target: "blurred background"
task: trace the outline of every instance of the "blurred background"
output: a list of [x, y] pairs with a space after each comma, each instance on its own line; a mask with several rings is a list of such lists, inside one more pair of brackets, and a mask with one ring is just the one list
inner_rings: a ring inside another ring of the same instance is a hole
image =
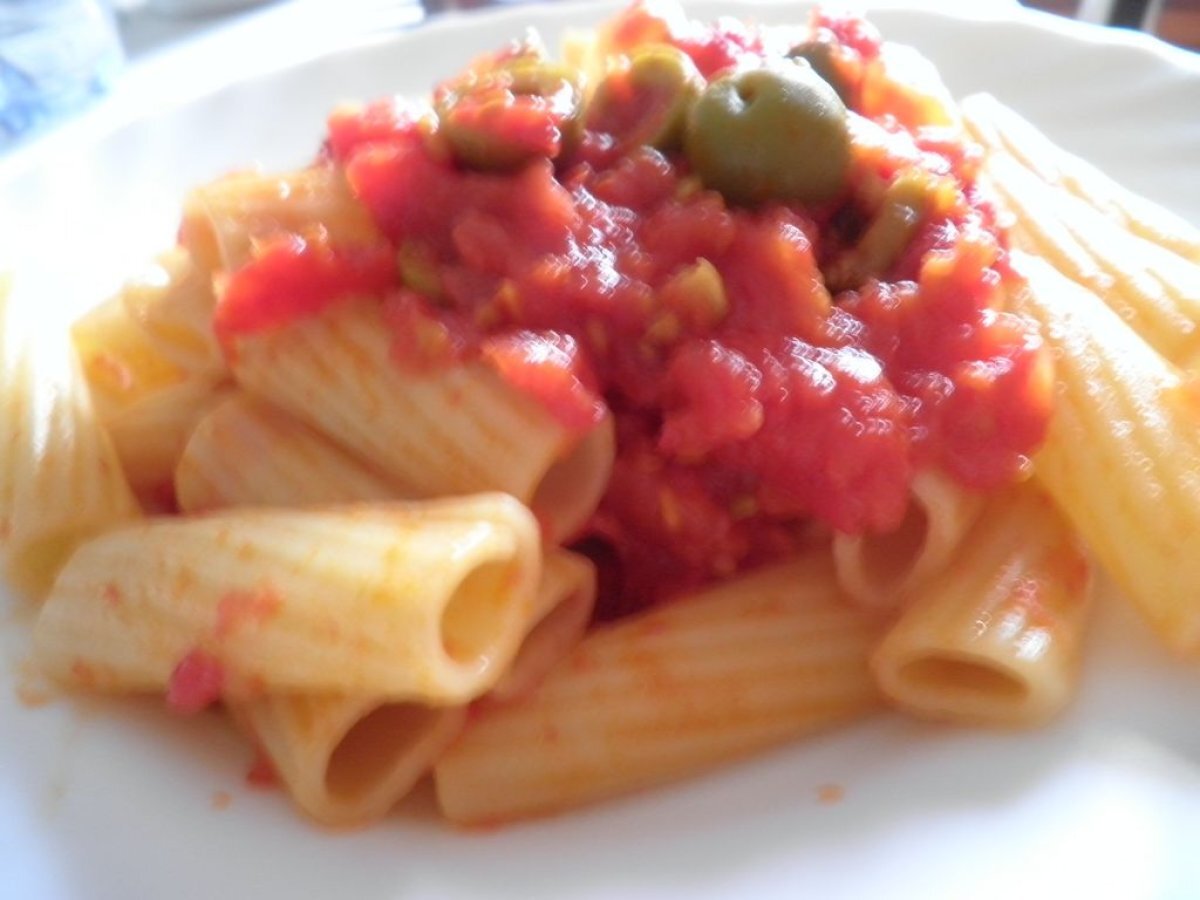
[[1169, 42], [1189, 49], [1200, 50], [1200, 0], [1098, 0], [1022, 0], [1023, 5], [1059, 14], [1121, 27], [1142, 28]]
[[[189, 34], [215, 27], [255, 7], [302, 5], [308, 0], [111, 0], [117, 11], [119, 24], [128, 54], [133, 56]], [[1200, 50], [1200, 0], [1020, 0], [1026, 6], [1099, 24], [1143, 29], [1167, 41], [1186, 48]], [[487, 0], [425, 0], [423, 6], [429, 10], [462, 9], [489, 5]], [[406, 0], [415, 5], [420, 5], [420, 0]]]
[[[210, 43], [216, 57], [232, 52], [276, 52], [280, 48], [262, 45], [263, 35], [271, 42], [278, 34], [287, 34], [289, 45], [307, 41], [314, 52], [354, 35], [409, 26], [442, 12], [521, 2], [517, 0], [0, 0], [0, 155], [93, 104], [97, 98], [109, 94], [123, 72], [144, 74], [165, 60], [174, 60], [173, 77], [204, 75], [182, 65], [184, 55], [199, 59], [199, 43]], [[1093, 23], [1143, 30], [1184, 48], [1200, 51], [1200, 0], [1020, 0], [1027, 6]], [[217, 36], [219, 31], [242, 36], [240, 43]], [[131, 78], [122, 78], [121, 93], [129, 94]], [[944, 0], [951, 9], [961, 0]]]

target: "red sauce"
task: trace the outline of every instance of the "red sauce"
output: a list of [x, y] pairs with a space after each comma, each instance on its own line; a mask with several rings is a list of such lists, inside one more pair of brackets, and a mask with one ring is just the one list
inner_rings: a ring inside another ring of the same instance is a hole
[[169, 708], [183, 714], [192, 714], [200, 712], [220, 700], [225, 680], [225, 671], [220, 661], [204, 650], [197, 648], [186, 654], [172, 672], [168, 682], [166, 701]]
[[254, 590], [232, 590], [224, 594], [218, 602], [214, 635], [218, 639], [227, 638], [242, 628], [252, 628], [269, 620], [279, 614], [283, 601], [279, 593], [268, 585]]
[[259, 746], [255, 751], [255, 755], [245, 774], [246, 783], [250, 786], [257, 789], [273, 789], [279, 786], [279, 777], [276, 769], [268, 754]]
[[[584, 431], [607, 409], [617, 418], [618, 452], [611, 484], [587, 534], [589, 549], [602, 548], [610, 614], [789, 553], [810, 536], [814, 524], [851, 533], [889, 530], [903, 519], [915, 470], [936, 466], [970, 488], [991, 489], [1017, 479], [1042, 438], [1051, 405], [1049, 362], [1033, 326], [1003, 309], [1007, 249], [995, 215], [975, 184], [979, 151], [945, 125], [905, 128], [891, 115], [857, 120], [851, 189], [822, 207], [735, 208], [692, 178], [683, 154], [666, 155], [593, 128], [511, 173], [476, 172], [455, 163], [430, 117], [384, 102], [333, 116], [322, 164], [339, 165], [400, 261], [401, 274], [389, 273], [379, 248], [351, 252], [298, 240], [270, 246], [232, 278], [218, 318], [227, 332], [280, 324], [349, 294], [377, 292], [389, 313], [397, 364], [424, 371], [472, 357], [484, 359], [568, 426]], [[873, 213], [866, 198], [881, 195], [901, 172], [917, 168], [941, 180], [936, 203], [885, 271], [846, 286], [826, 274], [860, 239]], [[607, 27], [618, 48], [665, 40], [687, 53], [704, 76], [758, 62], [767, 50], [763, 32], [726, 21], [708, 26], [635, 4]], [[853, 109], [880, 45], [878, 34], [859, 17], [821, 15], [814, 18], [812, 35], [833, 45]], [[923, 103], [914, 93], [904, 115], [919, 115]], [[636, 129], [616, 115], [622, 135]]]
[[118, 609], [124, 605], [124, 597], [119, 587], [113, 581], [105, 584], [102, 590], [102, 596], [106, 605], [114, 609]]
[[343, 247], [331, 246], [322, 234], [306, 237], [287, 233], [261, 247], [254, 261], [231, 275], [216, 311], [214, 325], [218, 336], [266, 329], [285, 324], [299, 317], [317, 314], [329, 303], [342, 297], [359, 294], [374, 295], [393, 287], [396, 275], [395, 253], [389, 245]]
[[575, 338], [566, 333], [517, 331], [489, 337], [481, 345], [482, 355], [509, 383], [538, 400], [552, 415], [569, 428], [585, 432], [603, 420], [607, 410], [597, 393], [595, 378], [581, 355]]

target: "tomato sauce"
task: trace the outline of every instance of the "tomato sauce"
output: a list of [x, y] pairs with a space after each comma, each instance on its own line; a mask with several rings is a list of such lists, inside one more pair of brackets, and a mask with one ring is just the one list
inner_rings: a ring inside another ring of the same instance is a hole
[[[934, 109], [928, 127], [910, 123], [939, 102], [901, 84], [889, 84], [885, 93], [903, 95], [904, 125], [889, 113], [854, 117], [851, 185], [836, 200], [809, 207], [779, 204], [738, 208], [701, 184], [683, 154], [623, 142], [600, 128], [585, 128], [571, 140], [532, 128], [529, 104], [496, 119], [544, 142], [546, 153], [515, 169], [493, 172], [456, 163], [430, 114], [388, 100], [334, 114], [320, 164], [340, 166], [387, 241], [382, 247], [348, 250], [299, 239], [268, 248], [231, 278], [218, 318], [227, 331], [273, 326], [351, 294], [380, 295], [395, 331], [396, 364], [422, 371], [480, 356], [571, 428], [584, 431], [609, 410], [617, 422], [618, 453], [610, 487], [583, 540], [603, 566], [609, 615], [786, 554], [822, 528], [854, 533], [894, 529], [905, 515], [913, 472], [935, 466], [971, 489], [991, 489], [1018, 479], [1042, 438], [1051, 406], [1049, 362], [1032, 325], [1004, 309], [1007, 245], [994, 213], [975, 183], [979, 152]], [[703, 76], [762, 62], [770, 35], [735, 23], [704, 25], [635, 4], [608, 27], [614, 48], [664, 41], [687, 53]], [[863, 276], [865, 235], [900, 173], [915, 170], [932, 186], [922, 196], [919, 222], [881, 270]], [[874, 29], [858, 17], [816, 15], [810, 33], [832, 46], [854, 112], [881, 46]], [[630, 132], [639, 98], [617, 120]], [[662, 106], [651, 91], [646, 108]]]
[[166, 701], [169, 709], [182, 714], [194, 714], [202, 711], [220, 700], [225, 684], [225, 669], [217, 658], [203, 649], [195, 648], [184, 655], [171, 673], [168, 683]]

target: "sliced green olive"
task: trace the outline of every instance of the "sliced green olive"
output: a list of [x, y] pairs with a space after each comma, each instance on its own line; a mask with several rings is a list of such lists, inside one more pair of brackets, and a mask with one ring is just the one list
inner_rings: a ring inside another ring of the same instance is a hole
[[440, 89], [435, 98], [440, 133], [458, 160], [469, 167], [492, 170], [515, 168], [537, 157], [555, 158], [569, 144], [577, 130], [581, 108], [581, 93], [573, 71], [562, 65], [520, 56], [492, 69], [473, 70]]
[[858, 287], [872, 277], [881, 277], [898, 261], [922, 225], [937, 206], [939, 193], [945, 182], [937, 176], [917, 167], [901, 172], [887, 188], [881, 205], [857, 243], [842, 254], [827, 267], [826, 280], [830, 289], [836, 291]]
[[650, 44], [634, 50], [629, 59], [628, 67], [611, 71], [599, 84], [588, 106], [586, 122], [588, 128], [609, 134], [625, 145], [650, 145], [661, 150], [674, 149], [681, 141], [688, 112], [704, 87], [704, 80], [689, 56], [677, 48], [666, 44]]
[[435, 302], [441, 301], [443, 294], [443, 289], [436, 263], [428, 247], [412, 241], [406, 241], [399, 246], [398, 261], [401, 280], [404, 286]]
[[780, 62], [769, 67], [733, 73], [711, 82], [692, 108], [685, 132], [685, 152], [693, 167], [707, 186], [717, 189], [731, 202], [751, 204], [774, 200], [819, 203], [836, 197], [845, 186], [850, 162], [850, 140], [845, 107], [833, 88], [816, 74], [806, 60]]
[[789, 58], [806, 60], [817, 74], [833, 88], [845, 105], [850, 105], [850, 83], [839, 67], [836, 56], [836, 46], [828, 41], [810, 40], [793, 47], [787, 54]]

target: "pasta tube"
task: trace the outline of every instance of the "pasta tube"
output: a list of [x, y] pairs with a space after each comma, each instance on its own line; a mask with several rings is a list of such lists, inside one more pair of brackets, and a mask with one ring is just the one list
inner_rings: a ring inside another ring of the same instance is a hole
[[367, 211], [353, 195], [341, 170], [331, 165], [316, 165], [285, 174], [266, 174], [254, 171], [236, 172], [193, 190], [186, 200], [179, 241], [206, 271], [233, 270], [249, 261], [256, 242], [280, 233], [306, 234], [316, 229], [322, 229], [332, 243], [370, 243], [380, 237]]
[[36, 656], [48, 674], [79, 686], [104, 690], [155, 690], [185, 688], [177, 682], [199, 663], [231, 698], [257, 692], [351, 693], [439, 704], [463, 703], [492, 687], [510, 663], [530, 622], [541, 565], [535, 522], [526, 509], [506, 495], [491, 494], [418, 504], [339, 508], [312, 512], [245, 510], [180, 521], [156, 520], [115, 532], [82, 547], [62, 571], [35, 627]]
[[173, 485], [176, 469], [191, 434], [209, 410], [221, 402], [233, 389], [228, 385], [215, 385], [200, 381], [186, 381], [157, 392], [126, 409], [112, 413], [104, 423], [131, 486], [149, 511], [157, 503], [160, 508], [171, 509], [175, 506]]
[[583, 638], [591, 619], [595, 604], [597, 589], [595, 565], [586, 557], [563, 550], [556, 550], [546, 555], [535, 608], [533, 629], [526, 635], [511, 666], [489, 694], [492, 699], [509, 700], [529, 693]]
[[[232, 716], [267, 754], [296, 804], [314, 819], [328, 825], [361, 824], [383, 816], [424, 776], [461, 730], [466, 720], [466, 707], [436, 707], [410, 702], [388, 702], [377, 697], [272, 695], [258, 699], [228, 703]], [[489, 696], [507, 696], [529, 689], [581, 639], [595, 596], [595, 571], [587, 559], [562, 550], [547, 556], [529, 627], [511, 667]]]
[[736, 578], [703, 592], [592, 632], [534, 693], [513, 703], [484, 705], [461, 738], [438, 762], [434, 771], [439, 804], [445, 816], [458, 823], [483, 823], [545, 813], [681, 777], [803, 734], [849, 720], [875, 707], [879, 699], [865, 662], [876, 633], [841, 597], [826, 552]]
[[65, 334], [46, 333], [33, 320], [33, 311], [0, 293], [0, 457], [0, 535], [6, 579], [21, 593], [38, 599], [45, 593], [60, 566], [79, 542], [140, 514], [110, 439], [97, 420], [86, 384]]
[[961, 107], [966, 123], [975, 137], [989, 149], [1009, 153], [1046, 183], [1059, 186], [1085, 201], [1114, 222], [1134, 234], [1194, 262], [1200, 263], [1200, 230], [1169, 210], [1139, 195], [1118, 183], [1087, 162], [1055, 145], [1041, 131], [989, 94], [974, 94], [963, 99]]
[[79, 319], [71, 328], [71, 338], [95, 406], [102, 419], [132, 407], [163, 390], [187, 381], [188, 373], [160, 349], [126, 309], [122, 294], [117, 294]]
[[1193, 383], [1180, 375], [1095, 296], [1038, 259], [1014, 253], [1014, 264], [1028, 277], [1027, 287], [1014, 298], [1017, 308], [1038, 320], [1049, 346], [1055, 351], [1059, 383], [1058, 404], [1044, 446], [1035, 459], [1035, 474], [1091, 548], [1095, 556], [1169, 646], [1185, 654], [1200, 650], [1200, 546], [1200, 407]]
[[533, 400], [508, 385], [483, 363], [463, 365], [426, 375], [405, 372], [391, 359], [388, 327], [376, 302], [340, 302], [322, 315], [283, 328], [237, 336], [231, 351], [234, 374], [246, 390], [267, 400], [319, 430], [374, 467], [407, 495], [423, 497], [497, 490], [514, 495], [532, 508], [552, 544], [574, 535], [592, 513], [606, 487], [614, 453], [611, 417], [578, 439]]
[[153, 265], [123, 288], [119, 296], [122, 307], [163, 357], [193, 377], [222, 378], [228, 373], [212, 324], [216, 301], [211, 274], [196, 263], [187, 251], [177, 246], [159, 256]]
[[1065, 274], [1098, 295], [1148, 343], [1170, 361], [1178, 364], [1195, 356], [1200, 347], [1200, 267], [1119, 228], [1080, 200], [1048, 187], [1006, 155], [998, 154], [988, 159], [988, 175], [1018, 219], [1014, 229], [1019, 246], [1043, 257]]
[[101, 424], [111, 436], [121, 464], [134, 490], [148, 507], [169, 501], [174, 469], [190, 430], [203, 412], [220, 397], [228, 373], [210, 323], [215, 302], [210, 277], [198, 269], [184, 251], [176, 248], [123, 287], [122, 291], [75, 323], [71, 333]]
[[1188, 364], [1200, 354], [1200, 266], [1121, 229], [1074, 197], [1062, 197], [1060, 217], [1071, 233], [1106, 270], [1118, 285], [1126, 286], [1131, 295], [1140, 297], [1148, 292], [1165, 310], [1169, 319], [1166, 326], [1177, 329], [1174, 335], [1143, 327], [1138, 316], [1127, 320], [1137, 333], [1174, 364]]
[[386, 702], [370, 696], [282, 696], [229, 704], [233, 717], [267, 755], [296, 805], [315, 820], [330, 826], [362, 825], [385, 815], [429, 770], [434, 761], [459, 734], [466, 719], [466, 707], [436, 707], [410, 702]]
[[954, 555], [983, 506], [983, 495], [964, 490], [943, 476], [931, 471], [923, 471], [913, 480], [909, 510], [899, 528], [885, 534], [848, 535], [836, 532], [833, 541], [833, 556], [839, 582], [849, 597], [865, 610], [890, 611], [897, 607], [906, 593], [945, 567]]
[[137, 277], [125, 284], [117, 294], [79, 319], [70, 330], [81, 364], [102, 411], [127, 408], [147, 394], [183, 381], [215, 382], [227, 376], [227, 368], [212, 326], [215, 297], [210, 276], [198, 268], [186, 252], [178, 247], [164, 254]]
[[1026, 486], [992, 500], [950, 565], [920, 590], [872, 656], [872, 666], [884, 694], [898, 706], [917, 715], [966, 723], [1025, 727], [1043, 722], [1061, 710], [1074, 695], [1079, 673], [1083, 633], [1091, 603], [1089, 563], [1072, 531], [1047, 499], [1036, 490]]
[[293, 507], [392, 499], [401, 495], [398, 490], [319, 433], [266, 403], [237, 392], [212, 409], [195, 427], [175, 471], [175, 489], [179, 507], [188, 513], [237, 506], [274, 506]]

